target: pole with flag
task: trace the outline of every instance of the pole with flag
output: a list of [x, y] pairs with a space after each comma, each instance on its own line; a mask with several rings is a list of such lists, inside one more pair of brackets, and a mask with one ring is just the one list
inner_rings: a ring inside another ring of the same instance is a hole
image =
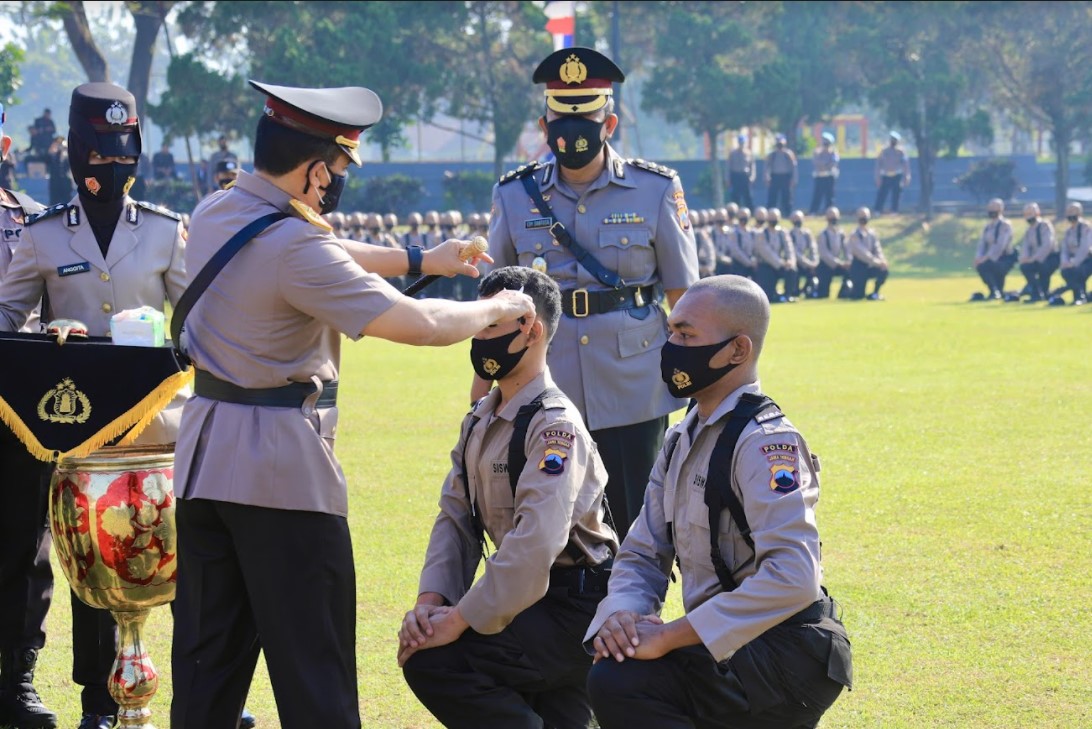
[[552, 36], [554, 51], [573, 47], [575, 32], [575, 3], [571, 0], [552, 0], [544, 5], [543, 10], [548, 19], [545, 28]]

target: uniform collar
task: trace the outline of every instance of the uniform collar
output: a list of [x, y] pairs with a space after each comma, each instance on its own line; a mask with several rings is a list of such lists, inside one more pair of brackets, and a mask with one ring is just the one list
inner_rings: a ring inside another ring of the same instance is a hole
[[[757, 394], [761, 392], [761, 384], [758, 380], [741, 386], [727, 395], [715, 409], [706, 422], [706, 427], [715, 423], [723, 418], [736, 407], [742, 395], [746, 393]], [[699, 419], [699, 414], [696, 405], [684, 418], [679, 427], [689, 429], [692, 433], [695, 424]]]
[[234, 189], [241, 189], [268, 202], [284, 212], [290, 212], [291, 202], [294, 198], [286, 192], [270, 182], [254, 174], [240, 170]]
[[499, 411], [495, 410], [500, 402], [501, 396], [499, 388], [494, 388], [483, 400], [477, 411], [480, 418], [486, 418], [491, 414], [509, 421], [513, 420], [521, 407], [528, 404], [532, 401], [548, 387], [556, 387], [547, 368], [542, 373], [530, 381], [508, 402]]
[[0, 188], [0, 207], [9, 208], [21, 208], [20, 203], [15, 199], [14, 195], [10, 194], [7, 190]]

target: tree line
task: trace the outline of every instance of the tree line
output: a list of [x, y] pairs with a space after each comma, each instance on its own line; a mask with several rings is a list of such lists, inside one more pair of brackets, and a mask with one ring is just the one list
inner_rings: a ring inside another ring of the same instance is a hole
[[[1049, 129], [1056, 154], [1056, 209], [1063, 209], [1068, 188], [1069, 147], [1092, 130], [1092, 46], [1083, 38], [1092, 23], [1092, 2], [589, 2], [577, 21], [577, 44], [605, 49], [630, 76], [644, 79], [640, 110], [623, 106], [625, 114], [653, 113], [684, 124], [709, 140], [715, 200], [723, 199], [718, 143], [727, 131], [761, 125], [785, 133], [791, 146], [800, 149], [797, 127], [824, 121], [848, 104], [866, 102], [879, 111], [888, 125], [909, 133], [918, 152], [922, 206], [931, 205], [935, 159], [954, 154], [968, 140], [992, 142], [992, 118], [1002, 111], [1018, 126]], [[353, 3], [327, 2], [130, 2], [125, 3], [136, 28], [127, 84], [145, 113], [175, 139], [223, 133], [248, 138], [260, 110], [244, 80], [254, 78], [301, 86], [367, 85], [384, 100], [384, 119], [369, 132], [385, 158], [406, 142], [405, 129], [440, 113], [484, 125], [492, 134], [495, 173], [500, 174], [526, 122], [542, 114], [541, 90], [530, 83], [531, 70], [552, 48], [540, 6], [526, 0]], [[22, 12], [61, 26], [89, 80], [110, 80], [110, 70], [91, 30], [82, 1], [22, 3]], [[146, 103], [153, 53], [162, 34], [171, 50], [167, 90], [156, 105]], [[18, 47], [0, 48], [0, 101], [18, 58]]]

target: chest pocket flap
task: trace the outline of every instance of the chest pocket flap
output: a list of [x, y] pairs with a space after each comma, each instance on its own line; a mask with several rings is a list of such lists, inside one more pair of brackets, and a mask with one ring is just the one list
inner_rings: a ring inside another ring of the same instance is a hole
[[599, 230], [599, 247], [614, 247], [624, 250], [635, 248], [646, 248], [651, 247], [651, 240], [650, 231], [646, 228], [605, 227]]

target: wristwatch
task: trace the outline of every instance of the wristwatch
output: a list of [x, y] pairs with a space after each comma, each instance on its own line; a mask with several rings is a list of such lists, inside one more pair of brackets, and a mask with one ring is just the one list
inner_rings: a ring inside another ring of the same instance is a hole
[[406, 247], [408, 257], [409, 265], [408, 275], [413, 276], [419, 276], [422, 274], [423, 250], [421, 246], [417, 245], [410, 245]]

